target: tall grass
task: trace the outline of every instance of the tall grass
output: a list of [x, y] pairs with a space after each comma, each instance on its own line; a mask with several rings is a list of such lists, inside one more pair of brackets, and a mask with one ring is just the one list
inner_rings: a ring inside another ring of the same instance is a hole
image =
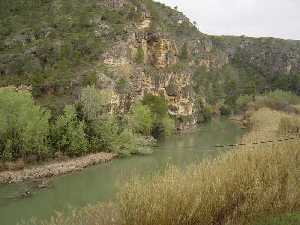
[[23, 222], [17, 225], [121, 225], [118, 208], [111, 203], [102, 204], [100, 203], [92, 206], [88, 206], [79, 210], [74, 210], [71, 215], [67, 215], [60, 213], [58, 213], [53, 217], [49, 220], [44, 221], [40, 221], [33, 219], [28, 222]]
[[[184, 171], [171, 167], [164, 175], [156, 177], [150, 182], [142, 181], [135, 181], [128, 185], [121, 195], [121, 217], [126, 225], [159, 225], [234, 224], [242, 224], [261, 216], [291, 212], [300, 208], [300, 155], [299, 142], [294, 141], [264, 145], [251, 148], [243, 147], [224, 155], [213, 161], [206, 162], [199, 165], [195, 165]], [[279, 127], [280, 117], [285, 114], [269, 110], [262, 109], [251, 117], [252, 121], [258, 120], [257, 114], [263, 116], [259, 123], [254, 123], [252, 130], [243, 140], [251, 140], [256, 137], [264, 138], [270, 135], [264, 125], [269, 125], [275, 116], [277, 124], [270, 128], [274, 130]], [[276, 132], [271, 132], [273, 137], [276, 138]]]

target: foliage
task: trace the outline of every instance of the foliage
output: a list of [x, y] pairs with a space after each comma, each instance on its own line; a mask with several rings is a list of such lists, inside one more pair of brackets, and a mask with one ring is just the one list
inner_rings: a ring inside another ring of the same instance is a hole
[[118, 122], [116, 118], [116, 117], [109, 115], [105, 115], [100, 118], [97, 119], [97, 120], [90, 124], [90, 140], [91, 148], [95, 151], [107, 151], [112, 152], [117, 151], [116, 140], [119, 137], [120, 129]]
[[86, 138], [85, 131], [84, 133], [85, 126], [84, 122], [79, 121], [77, 117], [75, 107], [71, 105], [67, 105], [64, 110], [64, 114], [59, 117], [52, 129], [52, 138], [53, 148], [58, 151], [62, 152], [70, 156], [78, 156], [83, 154], [88, 151], [88, 142]]
[[150, 94], [146, 94], [148, 95], [145, 95], [142, 101], [143, 105], [144, 105], [148, 106], [154, 115], [155, 119], [156, 120], [160, 120], [158, 119], [162, 118], [167, 115], [168, 111], [168, 107], [166, 102], [164, 98], [159, 96], [155, 96]]
[[225, 84], [225, 101], [224, 103], [230, 107], [232, 112], [236, 110], [236, 104], [239, 97], [238, 89], [237, 84], [235, 80], [228, 80]]
[[175, 123], [174, 118], [173, 120], [170, 116], [166, 116], [162, 119], [161, 123], [163, 128], [163, 135], [165, 136], [169, 136], [173, 134], [175, 130]]
[[45, 111], [35, 104], [30, 93], [26, 92], [16, 92], [15, 90], [7, 88], [8, 89], [0, 89], [0, 155], [3, 160], [14, 160], [21, 157], [25, 158], [30, 155], [34, 154], [40, 157], [45, 156], [48, 150], [48, 145], [47, 138], [49, 131], [49, 126], [48, 121], [50, 117], [49, 112]]
[[151, 130], [154, 124], [154, 118], [152, 113], [149, 107], [140, 103], [136, 103], [138, 104], [134, 105], [129, 116], [129, 126], [132, 127], [135, 132], [138, 133], [148, 136], [151, 134]]
[[95, 86], [88, 86], [86, 87], [81, 89], [80, 98], [79, 103], [81, 104], [83, 113], [85, 119], [89, 121], [93, 121], [95, 120], [101, 115], [107, 112], [107, 107], [109, 104], [111, 99], [112, 93], [108, 91], [103, 90], [101, 91], [96, 89]]
[[280, 90], [275, 90], [275, 91], [267, 93], [267, 94], [260, 96], [257, 97], [256, 106], [259, 107], [269, 107], [273, 109], [287, 111], [293, 110], [291, 107], [291, 105], [296, 105], [300, 103], [300, 97], [291, 92], [288, 92]]
[[239, 110], [246, 110], [248, 105], [252, 100], [253, 102], [253, 97], [248, 95], [240, 95], [242, 96], [238, 96], [240, 97], [238, 98], [236, 103], [238, 111]]
[[126, 155], [142, 153], [148, 151], [148, 147], [146, 142], [144, 138], [138, 134], [133, 132], [126, 123], [123, 127], [118, 119], [113, 115], [104, 115], [97, 120], [92, 123], [89, 131], [90, 135], [90, 149], [97, 152], [101, 151], [105, 151], [117, 153], [121, 155]]
[[[38, 75], [39, 77], [37, 85], [44, 85], [51, 80], [51, 83], [66, 81], [70, 81], [73, 76], [77, 73], [76, 69], [86, 65], [92, 66], [99, 56], [112, 45], [114, 41], [122, 39], [127, 34], [124, 30], [124, 27], [140, 18], [140, 10], [136, 10], [134, 6], [139, 4], [128, 3], [126, 7], [116, 10], [112, 7], [96, 0], [83, 1], [79, 0], [72, 0], [68, 1], [60, 0], [49, 1], [39, 0], [16, 0], [11, 2], [5, 0], [0, 2], [0, 47], [3, 57], [0, 57], [0, 68], [1, 74], [5, 75], [0, 82], [1, 85], [8, 84], [16, 85], [21, 76], [23, 80], [27, 79], [28, 83], [33, 83], [32, 77]], [[12, 80], [17, 74], [19, 79]], [[44, 74], [47, 76], [40, 76]]]
[[175, 123], [173, 119], [169, 117], [168, 110], [168, 106], [164, 98], [163, 97], [150, 95], [148, 94], [149, 95], [145, 95], [142, 101], [142, 104], [148, 107], [152, 113], [153, 120], [152, 135], [156, 138], [157, 138], [161, 136], [167, 136], [171, 134], [174, 131], [175, 127]]

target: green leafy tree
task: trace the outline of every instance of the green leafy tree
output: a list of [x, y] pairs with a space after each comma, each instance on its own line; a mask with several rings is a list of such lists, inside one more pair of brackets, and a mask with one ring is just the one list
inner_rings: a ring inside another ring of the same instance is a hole
[[142, 102], [145, 106], [148, 106], [153, 115], [154, 123], [153, 121], [152, 135], [155, 137], [163, 136], [167, 136], [174, 131], [175, 127], [175, 123], [173, 119], [169, 117], [168, 110], [168, 106], [164, 98], [159, 96], [154, 96], [149, 94], [149, 95], [144, 96], [144, 98]]
[[148, 95], [145, 95], [142, 101], [142, 104], [148, 106], [154, 115], [156, 121], [157, 120], [160, 118], [163, 118], [168, 112], [168, 106], [164, 98], [159, 96], [155, 96], [150, 94], [146, 94]]
[[50, 113], [35, 104], [33, 100], [32, 95], [28, 92], [17, 92], [12, 89], [0, 89], [0, 156], [4, 159], [11, 160], [16, 159], [21, 157], [25, 158], [30, 155], [37, 155], [38, 157], [42, 157], [48, 153], [48, 142], [47, 137], [49, 133], [49, 123]]
[[115, 144], [116, 139], [117, 139], [120, 132], [120, 128], [117, 119], [112, 115], [105, 115], [100, 118], [99, 118], [90, 125], [91, 127], [91, 134], [92, 136], [90, 141], [91, 143], [91, 147], [97, 151], [102, 151], [111, 152], [115, 151], [117, 147]]
[[129, 126], [132, 127], [135, 132], [138, 133], [146, 135], [150, 135], [151, 134], [151, 130], [154, 124], [154, 118], [153, 114], [148, 106], [144, 105], [141, 103], [136, 103], [138, 104], [134, 105], [129, 116]]
[[54, 146], [59, 151], [71, 156], [78, 156], [83, 154], [87, 152], [88, 148], [88, 142], [86, 138], [85, 131], [84, 133], [85, 126], [84, 122], [79, 121], [77, 117], [75, 107], [71, 105], [67, 105], [64, 110], [64, 114], [59, 117], [55, 125], [52, 130], [52, 141], [55, 143]]

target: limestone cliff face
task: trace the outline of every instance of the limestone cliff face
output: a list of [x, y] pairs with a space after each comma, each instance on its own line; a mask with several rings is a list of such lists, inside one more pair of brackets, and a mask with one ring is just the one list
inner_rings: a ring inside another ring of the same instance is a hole
[[[196, 124], [193, 118], [194, 106], [192, 83], [192, 75], [190, 71], [180, 72], [174, 72], [167, 70], [178, 63], [178, 51], [176, 42], [165, 35], [161, 33], [147, 32], [138, 32], [132, 34], [126, 42], [121, 42], [108, 52], [103, 55], [103, 60], [106, 65], [110, 66], [115, 73], [120, 73], [128, 80], [130, 89], [129, 93], [119, 95], [119, 110], [126, 112], [130, 108], [130, 104], [148, 94], [164, 97], [169, 105], [169, 114], [178, 118], [190, 118], [188, 124], [178, 124], [178, 129], [183, 129], [184, 126]], [[135, 62], [136, 55], [139, 48], [143, 50], [144, 59], [142, 65]]]

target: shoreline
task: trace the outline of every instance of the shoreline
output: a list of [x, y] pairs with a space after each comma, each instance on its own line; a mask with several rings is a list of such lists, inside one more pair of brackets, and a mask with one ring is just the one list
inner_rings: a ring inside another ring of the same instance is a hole
[[9, 184], [23, 182], [28, 180], [48, 178], [56, 176], [64, 175], [70, 173], [83, 170], [85, 168], [95, 165], [109, 162], [118, 157], [118, 154], [107, 153], [101, 152], [103, 153], [92, 154], [85, 156], [65, 161], [57, 162], [51, 162], [44, 165], [37, 166], [30, 168], [25, 168], [21, 170], [13, 171], [6, 171], [0, 172], [0, 184]]

